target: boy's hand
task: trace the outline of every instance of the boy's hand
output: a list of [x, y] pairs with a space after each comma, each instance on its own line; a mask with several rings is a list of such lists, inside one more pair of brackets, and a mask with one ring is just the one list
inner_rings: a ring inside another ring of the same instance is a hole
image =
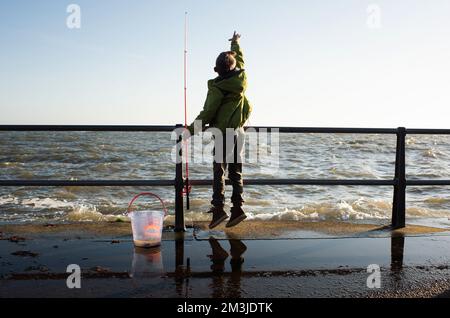
[[238, 34], [235, 30], [234, 33], [231, 39], [229, 39], [229, 41], [236, 42], [238, 42], [241, 36], [242, 35]]

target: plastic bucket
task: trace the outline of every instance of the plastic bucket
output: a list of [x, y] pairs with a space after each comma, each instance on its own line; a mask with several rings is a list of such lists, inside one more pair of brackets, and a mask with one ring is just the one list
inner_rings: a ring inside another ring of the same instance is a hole
[[[164, 203], [159, 196], [149, 192], [145, 192], [137, 195], [130, 201], [128, 208], [128, 214], [131, 219], [134, 245], [137, 247], [142, 247], [147, 248], [159, 246], [161, 243], [164, 216], [168, 213]], [[133, 203], [141, 196], [150, 196], [155, 197], [160, 200], [164, 211], [153, 211], [149, 210], [137, 211], [131, 211]]]

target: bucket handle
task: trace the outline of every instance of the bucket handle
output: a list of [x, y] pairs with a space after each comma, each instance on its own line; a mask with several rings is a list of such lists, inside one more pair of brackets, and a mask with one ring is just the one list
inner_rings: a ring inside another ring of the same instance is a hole
[[127, 214], [132, 213], [131, 208], [133, 203], [140, 197], [145, 195], [150, 196], [152, 196], [158, 199], [161, 203], [164, 210], [164, 215], [166, 216], [168, 213], [167, 209], [164, 202], [163, 201], [159, 196], [153, 193], [149, 192], [144, 192], [135, 196], [130, 202], [127, 209]]

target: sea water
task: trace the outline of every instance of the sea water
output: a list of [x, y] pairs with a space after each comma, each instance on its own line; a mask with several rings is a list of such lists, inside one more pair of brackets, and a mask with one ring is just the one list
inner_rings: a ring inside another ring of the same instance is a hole
[[[74, 180], [111, 179], [174, 179], [175, 166], [171, 156], [174, 144], [170, 133], [100, 132], [0, 132], [0, 179], [70, 179]], [[393, 179], [396, 141], [394, 135], [320, 134], [279, 134], [279, 167], [261, 157], [257, 162], [244, 162], [244, 178], [274, 178]], [[391, 217], [393, 186], [245, 186], [245, 207], [250, 219], [273, 220], [349, 220], [387, 219]], [[0, 223], [19, 223], [33, 221], [51, 222], [94, 221], [125, 219], [124, 213], [130, 198], [142, 191], [151, 191], [161, 195], [169, 207], [169, 219], [173, 218], [174, 206], [174, 187], [0, 187]], [[407, 139], [407, 178], [412, 179], [448, 179], [450, 174], [450, 137], [409, 135]], [[407, 218], [450, 217], [450, 195], [448, 187], [407, 187]], [[210, 187], [193, 187], [190, 197], [191, 210], [186, 212], [186, 220], [209, 220], [210, 215], [203, 212], [208, 210], [211, 194]], [[212, 179], [212, 157], [207, 156], [190, 161], [190, 179]], [[137, 208], [158, 208], [160, 203], [150, 199], [141, 201]], [[202, 136], [199, 144], [210, 145], [209, 136]], [[231, 189], [227, 187], [227, 200], [231, 195]]]

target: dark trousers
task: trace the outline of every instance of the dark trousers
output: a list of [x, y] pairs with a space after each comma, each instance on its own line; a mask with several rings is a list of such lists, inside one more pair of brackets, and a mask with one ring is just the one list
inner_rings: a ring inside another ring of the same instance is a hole
[[[228, 167], [228, 179], [230, 180], [233, 190], [231, 200], [234, 206], [241, 206], [244, 202], [242, 195], [243, 193], [242, 165], [242, 157], [243, 133], [235, 134], [224, 134], [223, 142], [214, 139], [215, 144], [214, 149], [213, 176], [213, 194], [211, 204], [214, 206], [223, 207], [225, 204], [225, 173]], [[217, 153], [217, 149], [222, 149], [222, 154]]]

